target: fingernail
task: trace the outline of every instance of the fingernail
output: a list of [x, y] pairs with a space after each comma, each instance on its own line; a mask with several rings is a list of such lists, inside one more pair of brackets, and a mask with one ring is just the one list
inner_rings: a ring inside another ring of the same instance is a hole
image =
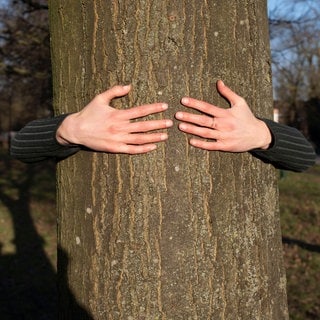
[[130, 89], [131, 87], [130, 83], [129, 85], [125, 85], [122, 87], [126, 90]]
[[165, 140], [168, 139], [168, 135], [165, 133], [161, 134], [161, 138], [160, 136], [161, 140]]
[[189, 141], [190, 145], [197, 147], [198, 143], [197, 145], [197, 140], [191, 138]]
[[183, 119], [183, 113], [181, 112], [177, 112], [176, 114], [176, 118], [181, 119]]
[[164, 110], [167, 110], [168, 108], [168, 104], [164, 103], [162, 106], [163, 111]]
[[186, 104], [190, 101], [189, 100], [187, 97], [183, 97], [181, 100], [182, 104]]
[[173, 125], [173, 121], [171, 120], [166, 120], [166, 124], [165, 122], [166, 126], [167, 127], [171, 127]]
[[182, 130], [185, 130], [186, 129], [186, 125], [183, 123], [181, 124], [179, 124], [179, 128]]

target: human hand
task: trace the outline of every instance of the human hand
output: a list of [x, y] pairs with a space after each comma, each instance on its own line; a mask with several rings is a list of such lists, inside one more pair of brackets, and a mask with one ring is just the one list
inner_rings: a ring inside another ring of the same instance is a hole
[[208, 139], [206, 141], [194, 138], [190, 138], [190, 144], [198, 148], [214, 151], [243, 152], [258, 148], [263, 149], [267, 149], [272, 141], [272, 137], [270, 131], [265, 123], [255, 117], [244, 99], [235, 93], [220, 80], [217, 83], [218, 92], [230, 102], [231, 106], [229, 109], [224, 109], [206, 102], [187, 97], [182, 98], [181, 103], [185, 106], [200, 111], [201, 115], [194, 114], [187, 112], [177, 112], [175, 116], [177, 119], [182, 121], [179, 125], [179, 129], [184, 132], [195, 135], [202, 138]]
[[85, 107], [81, 111], [71, 114], [65, 118], [57, 131], [56, 138], [59, 143], [63, 145], [82, 145], [92, 150], [105, 152], [134, 154], [145, 153], [156, 149], [156, 142], [165, 141], [168, 137], [167, 133], [161, 132], [150, 132], [155, 130], [168, 128], [172, 126], [172, 120], [165, 119], [131, 122], [131, 120], [157, 113], [165, 111], [169, 105], [162, 103], [155, 103], [147, 105], [139, 106], [123, 110], [119, 110], [110, 106], [112, 99], [127, 95], [131, 89], [130, 85], [128, 86], [115, 86], [108, 90], [98, 95]]

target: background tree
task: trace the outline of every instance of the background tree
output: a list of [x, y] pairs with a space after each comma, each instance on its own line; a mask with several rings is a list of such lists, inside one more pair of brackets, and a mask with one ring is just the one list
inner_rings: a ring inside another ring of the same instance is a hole
[[[275, 169], [246, 154], [211, 153], [190, 148], [186, 137], [175, 128], [170, 131], [170, 140], [153, 154], [137, 156], [102, 154], [82, 152], [60, 164], [58, 178], [59, 243], [60, 251], [59, 264], [61, 303], [61, 318], [127, 319], [259, 319], [287, 319], [285, 280], [283, 269]], [[214, 89], [215, 80], [221, 78], [247, 99], [257, 114], [271, 117], [272, 104], [268, 28], [266, 1], [225, 2], [217, 1], [124, 1], [118, 2], [78, 1], [49, 1], [51, 24], [54, 91], [55, 106], [58, 113], [77, 111], [97, 93], [117, 83], [133, 83], [134, 90], [129, 97], [116, 101], [115, 106], [119, 108], [156, 101], [166, 101], [170, 104], [169, 117], [181, 108], [179, 102], [180, 96], [188, 95], [226, 105]], [[75, 301], [84, 306], [86, 313], [73, 305]]]
[[1, 9], [0, 14], [1, 18], [0, 55], [0, 96], [1, 102], [0, 106], [1, 114], [0, 130], [6, 131], [11, 130], [18, 130], [27, 122], [36, 118], [48, 116], [52, 114], [51, 95], [52, 97], [51, 70], [48, 24], [48, 13], [46, 1], [8, 1], [7, 6]]
[[[55, 230], [54, 226], [56, 220], [55, 207], [55, 163], [51, 162], [28, 166], [10, 159], [6, 145], [0, 145], [0, 218], [1, 222], [0, 241], [0, 309], [1, 319], [31, 319], [36, 320], [45, 319], [49, 320], [57, 318], [56, 267], [54, 263], [54, 250], [48, 252], [48, 243], [53, 242], [52, 248], [54, 249], [55, 234], [48, 238], [49, 230]], [[0, 15], [0, 138], [7, 138], [6, 131], [19, 129], [28, 121], [51, 114], [51, 70], [49, 44], [48, 19], [48, 11], [32, 2], [22, 1], [1, 1]], [[13, 249], [5, 249], [8, 242]], [[7, 232], [11, 233], [11, 237], [4, 237]], [[51, 220], [52, 229], [48, 226]]]
[[319, 80], [320, 68], [320, 3], [317, 1], [300, 1], [283, 1], [273, 10], [270, 13], [273, 65], [274, 83], [277, 105], [282, 115], [282, 121], [299, 129], [313, 142], [319, 151], [320, 143], [320, 136], [318, 128], [320, 124], [320, 84]]

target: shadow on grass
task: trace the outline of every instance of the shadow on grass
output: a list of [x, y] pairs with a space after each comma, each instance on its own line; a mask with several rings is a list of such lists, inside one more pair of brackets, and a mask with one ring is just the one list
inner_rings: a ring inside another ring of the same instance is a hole
[[[35, 175], [39, 174], [39, 170], [48, 170], [48, 164], [27, 166], [14, 161], [2, 156], [2, 160], [0, 166], [0, 200], [10, 213], [15, 233], [14, 243], [16, 250], [15, 254], [7, 254], [3, 255], [0, 251], [0, 318], [4, 320], [48, 320], [60, 318], [58, 312], [58, 304], [57, 275], [44, 250], [44, 240], [38, 233], [35, 227], [31, 214], [30, 204], [31, 196], [31, 188], [35, 182]], [[68, 299], [68, 306], [72, 307], [75, 317], [68, 319], [93, 319], [82, 307], [77, 304], [72, 293], [68, 289], [66, 282], [64, 285], [64, 297]], [[63, 270], [66, 273], [68, 260], [65, 255], [62, 260]], [[54, 167], [52, 167], [52, 177], [54, 180]], [[66, 275], [62, 275], [63, 280], [67, 280]]]
[[303, 249], [311, 252], [320, 253], [320, 245], [318, 245], [310, 244], [300, 240], [294, 239], [287, 237], [282, 237], [282, 243], [290, 245], [296, 245]]

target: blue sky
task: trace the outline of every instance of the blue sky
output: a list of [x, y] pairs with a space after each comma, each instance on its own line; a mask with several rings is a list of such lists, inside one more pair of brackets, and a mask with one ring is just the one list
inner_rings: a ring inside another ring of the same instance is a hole
[[319, 12], [319, 0], [308, 0], [300, 1], [294, 5], [294, 1], [290, 0], [268, 0], [268, 8], [269, 12], [275, 9], [276, 9], [278, 15], [285, 16], [291, 18], [298, 18], [302, 16], [309, 16], [314, 17], [316, 12]]
[[273, 8], [277, 5], [278, 2], [279, 4], [279, 0], [268, 0], [268, 8], [269, 10]]

